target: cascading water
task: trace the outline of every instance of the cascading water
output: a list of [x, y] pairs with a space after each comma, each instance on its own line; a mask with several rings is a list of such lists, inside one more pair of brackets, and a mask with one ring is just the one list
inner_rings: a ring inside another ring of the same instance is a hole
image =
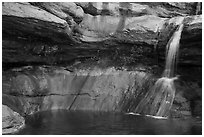
[[180, 40], [182, 31], [183, 29], [183, 23], [184, 17], [180, 17], [178, 21], [179, 25], [177, 29], [169, 41], [166, 48], [166, 62], [165, 69], [163, 73], [162, 78], [158, 79], [154, 85], [140, 102], [136, 108], [135, 111], [136, 113], [153, 116], [163, 117], [167, 117], [172, 105], [175, 95], [175, 91], [174, 80], [178, 77], [174, 77], [174, 73], [176, 65], [176, 60], [178, 55], [179, 45]]
[[179, 46], [180, 39], [181, 37], [181, 33], [183, 29], [183, 24], [181, 24], [177, 29], [169, 41], [166, 48], [166, 62], [165, 69], [163, 75], [163, 77], [167, 77], [170, 78], [174, 76], [174, 71], [175, 73], [174, 69], [176, 68], [176, 60], [178, 56]]

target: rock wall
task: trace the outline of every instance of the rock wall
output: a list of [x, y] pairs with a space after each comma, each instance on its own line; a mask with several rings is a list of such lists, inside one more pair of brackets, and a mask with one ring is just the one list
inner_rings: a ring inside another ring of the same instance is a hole
[[[122, 3], [88, 2], [84, 3], [76, 2], [65, 3], [57, 2], [52, 3], [36, 2], [25, 3], [19, 2], [2, 2], [2, 46], [3, 78], [3, 103], [23, 115], [32, 113], [41, 110], [60, 108], [71, 109], [85, 109], [111, 111], [110, 110], [129, 112], [134, 110], [137, 103], [144, 96], [146, 89], [143, 90], [142, 85], [146, 83], [147, 88], [150, 86], [153, 78], [146, 78], [146, 75], [155, 75], [152, 77], [160, 77], [165, 63], [165, 55], [166, 45], [168, 41], [177, 27], [177, 22], [181, 16], [185, 16], [184, 23], [184, 29], [182, 33], [178, 64], [176, 73], [180, 75], [173, 110], [175, 115], [180, 116], [191, 113], [196, 114], [201, 112], [202, 66], [202, 7], [201, 3], [166, 3], [150, 3], [143, 2], [133, 3]], [[35, 67], [44, 65], [55, 66], [64, 66], [66, 70], [61, 70], [59, 72], [45, 72], [34, 69], [31, 71], [14, 71], [11, 69], [27, 66]], [[106, 70], [110, 67], [116, 68], [121, 71], [111, 74], [92, 75], [92, 71], [85, 75], [76, 71], [83, 69], [87, 71], [92, 70], [97, 67]], [[144, 77], [144, 81], [140, 81]]]
[[[48, 68], [40, 67], [36, 69], [27, 68], [10, 71], [7, 74], [3, 75], [3, 92], [2, 103], [8, 106], [23, 116], [29, 115], [41, 111], [52, 110], [56, 109], [75, 110], [107, 111], [113, 111], [126, 113], [131, 112], [136, 112], [137, 107], [143, 98], [144, 99], [155, 83], [157, 78], [149, 73], [140, 71], [122, 71], [111, 68], [102, 70], [78, 70], [75, 72], [71, 72], [61, 68]], [[186, 98], [187, 93], [190, 94], [189, 87], [185, 85], [182, 85], [181, 80], [175, 81], [176, 95], [172, 108], [169, 115], [172, 117], [185, 118], [193, 115], [200, 116], [200, 103], [196, 96], [201, 92], [194, 93], [194, 98], [189, 94]], [[193, 101], [197, 101], [194, 108], [189, 100]]]
[[[35, 2], [27, 3], [8, 3], [4, 2], [2, 5], [2, 9], [3, 55], [3, 64], [10, 63], [35, 64], [71, 64], [76, 61], [93, 58], [97, 59], [101, 59], [104, 54], [109, 54], [109, 58], [113, 58], [116, 56], [123, 56], [123, 58], [133, 58], [130, 62], [136, 64], [133, 59], [138, 58], [139, 62], [144, 62], [142, 59], [146, 57], [149, 61], [157, 55], [162, 65], [164, 62], [164, 51], [167, 43], [177, 26], [177, 19], [181, 16], [185, 16], [184, 32], [182, 34], [182, 38], [181, 43], [186, 43], [181, 45], [181, 52], [187, 52], [186, 56], [192, 56], [196, 59], [191, 60], [191, 57], [187, 58], [182, 53], [181, 62], [183, 61], [189, 65], [198, 64], [202, 62], [198, 59], [202, 58], [199, 53], [194, 56], [191, 53], [192, 50], [188, 50], [185, 46], [195, 44], [198, 46], [191, 46], [193, 50], [200, 51], [202, 31], [202, 15], [194, 15], [197, 14], [201, 14], [201, 8], [196, 12], [196, 4], [199, 8], [199, 3], [115, 3], [90, 3], [92, 2], [84, 3], [62, 3], [58, 2], [52, 3]], [[153, 61], [152, 65], [157, 64], [157, 61]], [[199, 42], [195, 43], [195, 38], [197, 38]], [[136, 56], [130, 57], [130, 54], [138, 55]], [[140, 59], [138, 57], [139, 55], [143, 57]], [[111, 50], [111, 56], [109, 53]], [[143, 51], [144, 53], [138, 52]]]
[[64, 70], [52, 70], [51, 72], [45, 71], [39, 69], [39, 70], [35, 72], [29, 71], [19, 72], [9, 80], [5, 80], [3, 84], [4, 89], [8, 89], [3, 91], [3, 104], [5, 104], [12, 108], [16, 111], [23, 115], [31, 114], [40, 111], [56, 109], [79, 110], [109, 111], [129, 112], [133, 111], [139, 102], [144, 96], [148, 89], [153, 83], [153, 79], [151, 79], [151, 75], [144, 72], [118, 71], [113, 69], [103, 70], [83, 71], [79, 71], [75, 73]]

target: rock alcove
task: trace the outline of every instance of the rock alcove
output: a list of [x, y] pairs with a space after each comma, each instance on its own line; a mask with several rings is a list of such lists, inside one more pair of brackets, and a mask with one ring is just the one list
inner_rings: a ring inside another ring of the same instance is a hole
[[40, 111], [56, 109], [79, 110], [110, 111], [114, 111], [126, 113], [135, 111], [138, 104], [144, 98], [148, 91], [161, 76], [165, 66], [165, 61], [166, 45], [178, 27], [178, 21], [180, 17], [184, 18], [180, 42], [179, 55], [175, 72], [179, 78], [174, 82], [176, 90], [174, 101], [168, 116], [176, 118], [183, 118], [195, 116], [201, 116], [202, 76], [202, 4], [194, 2], [189, 3], [163, 2], [152, 3], [148, 2], [128, 3], [124, 2], [120, 3], [104, 2], [70, 2], [64, 3], [56, 2], [52, 3], [40, 2], [2, 2], [2, 62], [3, 66], [2, 81], [2, 103], [18, 113], [22, 116], [30, 115]]

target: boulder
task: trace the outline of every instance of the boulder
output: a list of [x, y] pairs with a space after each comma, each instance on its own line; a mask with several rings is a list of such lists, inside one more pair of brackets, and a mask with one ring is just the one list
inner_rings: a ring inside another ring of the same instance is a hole
[[22, 128], [24, 127], [25, 123], [25, 119], [16, 112], [12, 110], [12, 109], [5, 105], [2, 105], [2, 134], [9, 134], [14, 133], [18, 131]]

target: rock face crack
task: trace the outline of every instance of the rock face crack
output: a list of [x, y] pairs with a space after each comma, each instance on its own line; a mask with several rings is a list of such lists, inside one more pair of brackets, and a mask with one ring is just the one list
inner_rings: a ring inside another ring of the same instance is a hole
[[15, 126], [8, 126], [6, 127], [2, 127], [2, 129], [9, 129]]
[[[78, 96], [82, 90], [79, 90], [78, 94], [76, 95], [74, 99], [69, 108], [69, 110], [70, 110], [76, 100]], [[90, 75], [87, 75], [80, 88], [78, 89], [82, 89], [82, 88], [85, 84], [89, 76]]]

